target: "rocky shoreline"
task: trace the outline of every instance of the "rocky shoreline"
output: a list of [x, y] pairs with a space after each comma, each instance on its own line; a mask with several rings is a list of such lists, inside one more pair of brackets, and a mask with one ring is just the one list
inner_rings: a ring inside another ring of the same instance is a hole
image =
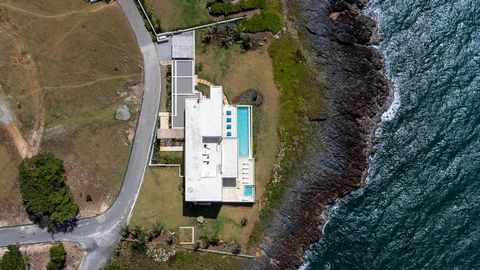
[[363, 15], [362, 11], [369, 0], [301, 0], [305, 25], [309, 39], [317, 53], [314, 63], [325, 67], [327, 74], [327, 84], [324, 92], [327, 108], [318, 118], [312, 121], [315, 131], [322, 139], [318, 142], [310, 142], [302, 170], [296, 175], [294, 185], [290, 188], [263, 241], [261, 258], [246, 267], [250, 269], [297, 269], [302, 263], [305, 250], [322, 236], [322, 230], [328, 208], [340, 198], [361, 187], [366, 176], [368, 167], [368, 157], [372, 154], [373, 134], [382, 114], [391, 103], [392, 93], [390, 83], [384, 74], [383, 56], [372, 46], [378, 43], [377, 26], [373, 19]]

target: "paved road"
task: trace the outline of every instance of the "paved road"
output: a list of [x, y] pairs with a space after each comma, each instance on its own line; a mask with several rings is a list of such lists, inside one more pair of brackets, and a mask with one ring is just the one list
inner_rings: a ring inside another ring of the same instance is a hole
[[141, 111], [125, 177], [121, 190], [116, 200], [110, 209], [100, 216], [80, 220], [73, 232], [52, 234], [34, 225], [0, 228], [0, 246], [5, 246], [11, 244], [26, 244], [56, 241], [68, 241], [80, 243], [86, 250], [86, 255], [82, 264], [81, 269], [89, 270], [98, 269], [105, 266], [115, 245], [119, 240], [119, 232], [122, 226], [127, 223], [139, 192], [147, 163], [148, 155], [154, 131], [160, 98], [160, 85], [161, 81], [160, 68], [155, 47], [149, 34], [145, 28], [143, 20], [132, 0], [117, 0], [133, 30], [142, 53], [144, 66], [144, 91]]

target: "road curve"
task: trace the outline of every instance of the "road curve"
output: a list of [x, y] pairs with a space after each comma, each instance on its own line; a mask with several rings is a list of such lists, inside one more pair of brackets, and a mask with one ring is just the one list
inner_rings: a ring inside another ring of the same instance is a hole
[[53, 234], [35, 225], [29, 225], [0, 228], [0, 246], [6, 246], [12, 244], [29, 244], [59, 241], [66, 241], [80, 243], [86, 250], [86, 255], [80, 269], [90, 270], [102, 268], [106, 265], [115, 245], [119, 240], [119, 232], [122, 226], [128, 222], [141, 186], [148, 159], [148, 155], [154, 133], [161, 92], [160, 88], [161, 80], [160, 66], [155, 47], [149, 34], [144, 25], [143, 19], [132, 0], [117, 0], [134, 33], [142, 53], [144, 68], [144, 89], [142, 105], [134, 140], [123, 184], [121, 189], [112, 207], [100, 216], [79, 220], [73, 231], [65, 233], [57, 233]]

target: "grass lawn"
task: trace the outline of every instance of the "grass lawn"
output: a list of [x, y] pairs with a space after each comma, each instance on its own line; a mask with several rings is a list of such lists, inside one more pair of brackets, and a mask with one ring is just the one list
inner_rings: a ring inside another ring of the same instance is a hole
[[158, 163], [161, 164], [168, 164], [183, 165], [184, 162], [183, 151], [158, 151], [158, 158], [159, 156]]
[[206, 8], [207, 0], [151, 0], [153, 11], [159, 20], [162, 30], [165, 31], [180, 29], [207, 23], [211, 21], [208, 15], [208, 12]]
[[169, 230], [176, 231], [181, 226], [188, 226], [192, 225], [192, 219], [183, 215], [183, 197], [182, 193], [183, 187], [183, 183], [178, 173], [178, 168], [174, 167], [170, 168], [147, 168], [139, 197], [136, 203], [130, 224], [134, 225], [147, 226], [152, 225], [159, 220]]
[[277, 128], [281, 108], [280, 103], [280, 93], [276, 86], [273, 75], [273, 70], [272, 63], [267, 50], [269, 44], [254, 51], [250, 51], [243, 53], [238, 46], [234, 45], [227, 49], [221, 48], [217, 46], [205, 46], [197, 40], [197, 63], [202, 63], [202, 71], [198, 73], [199, 78], [206, 79], [215, 84], [222, 85], [227, 96], [230, 102], [247, 90], [254, 89], [260, 92], [263, 96], [263, 104], [259, 107], [257, 115], [257, 122], [254, 127], [254, 138], [256, 146], [256, 194], [263, 195], [265, 185], [269, 182], [274, 163], [275, 163], [280, 142], [278, 135]]
[[[0, 27], [4, 27], [0, 37], [0, 41], [12, 40], [5, 43], [6, 50], [0, 52], [1, 61], [9, 64], [1, 66], [0, 92], [4, 94], [25, 136], [30, 136], [38, 118], [42, 118], [44, 127], [39, 151], [51, 151], [64, 160], [69, 184], [80, 207], [80, 216], [86, 216], [99, 213], [106, 209], [116, 195], [123, 180], [123, 176], [131, 146], [126, 134], [132, 132], [137, 118], [141, 92], [141, 58], [138, 46], [118, 4], [89, 4], [83, 1], [69, 0], [62, 1], [46, 0], [41, 2], [0, 0], [0, 11], [6, 19], [0, 22]], [[114, 117], [117, 106], [124, 104], [129, 105], [132, 115], [131, 120], [126, 122], [116, 121]], [[21, 215], [12, 211], [9, 223], [15, 223], [13, 215]], [[7, 172], [1, 171], [0, 179], [4, 180]], [[86, 202], [87, 194], [93, 200]], [[9, 181], [18, 181], [16, 177]]]
[[[240, 242], [245, 249], [258, 209], [247, 206], [201, 206], [191, 207], [184, 205], [183, 196], [183, 180], [178, 174], [178, 168], [148, 168], [146, 172], [143, 184], [135, 207], [130, 225], [134, 226], [139, 225], [145, 228], [153, 225], [157, 222], [161, 222], [169, 230], [179, 233], [179, 227], [184, 226], [191, 226], [195, 227], [195, 237], [197, 241], [201, 235], [218, 235], [220, 239], [225, 241], [236, 240]], [[251, 222], [245, 227], [240, 226], [240, 220], [246, 216]], [[205, 223], [201, 225], [197, 223], [196, 217], [201, 215], [205, 217]]]

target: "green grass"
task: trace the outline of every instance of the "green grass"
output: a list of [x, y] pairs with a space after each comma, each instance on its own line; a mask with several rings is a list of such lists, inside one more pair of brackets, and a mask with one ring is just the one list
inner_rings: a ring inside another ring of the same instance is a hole
[[151, 27], [147, 20], [145, 23], [145, 25], [147, 29], [156, 31], [157, 33], [162, 32], [162, 27], [161, 29], [160, 21], [157, 17], [153, 10], [152, 4], [150, 0], [140, 0], [141, 5], [142, 3], [143, 8], [149, 19], [151, 23], [153, 25], [153, 29], [151, 29], [152, 26]]
[[211, 22], [206, 8], [207, 0], [150, 0], [152, 4], [152, 8], [155, 16], [159, 18], [162, 30], [166, 31], [170, 31], [194, 26], [204, 24]]
[[160, 148], [159, 143], [157, 139], [154, 156], [153, 155], [152, 161], [157, 164], [166, 164], [179, 165], [183, 165], [183, 151], [160, 151], [160, 150], [156, 148]]
[[238, 3], [226, 2], [216, 2], [209, 7], [211, 8], [210, 13], [215, 16], [219, 16], [222, 15], [226, 16], [246, 11], [257, 9], [264, 9], [267, 3], [266, 0], [243, 0]]
[[283, 20], [282, 16], [279, 12], [275, 11], [263, 11], [259, 14], [254, 15], [251, 19], [247, 20], [240, 21], [237, 25], [238, 29], [242, 32], [253, 33], [262, 32], [266, 32], [268, 31], [274, 34], [278, 33], [282, 28], [283, 24]]
[[[204, 206], [189, 207], [183, 205], [183, 179], [178, 176], [178, 168], [148, 168], [145, 174], [144, 180], [140, 194], [134, 209], [130, 226], [140, 225], [145, 228], [150, 227], [156, 223], [159, 222], [165, 225], [165, 229], [179, 233], [179, 227], [186, 227], [190, 226], [195, 227], [195, 237], [197, 241], [201, 235], [217, 236], [222, 240], [227, 241], [236, 240], [244, 247], [246, 247], [250, 233], [253, 224], [246, 227], [241, 227], [240, 222], [243, 217], [248, 217], [251, 221], [255, 220], [258, 208], [246, 206], [215, 205], [210, 207]], [[197, 216], [205, 216], [205, 223], [201, 225], [195, 220]]]
[[159, 161], [157, 161], [161, 164], [169, 164], [182, 165], [184, 162], [183, 155], [183, 151], [160, 151], [159, 154]]
[[178, 26], [179, 28], [184, 27], [189, 27], [207, 23], [211, 21], [208, 17], [205, 9], [206, 5], [206, 1], [192, 0], [174, 0], [173, 2], [178, 6], [181, 11], [182, 15], [183, 23]]
[[297, 40], [287, 35], [278, 40], [273, 41], [269, 49], [269, 53], [272, 59], [275, 79], [281, 91], [280, 99], [282, 106], [279, 123], [279, 131], [284, 151], [284, 155], [280, 162], [278, 172], [278, 180], [269, 182], [264, 198], [264, 206], [261, 211], [259, 219], [256, 223], [249, 242], [250, 245], [255, 245], [259, 243], [265, 230], [270, 224], [272, 218], [275, 212], [278, 208], [284, 196], [286, 189], [291, 185], [293, 173], [298, 169], [305, 144], [311, 133], [310, 124], [308, 120], [308, 115], [317, 113], [322, 108], [322, 104], [318, 104], [318, 99], [313, 96], [312, 92], [320, 92], [317, 90], [311, 91], [314, 86], [312, 79], [316, 73], [314, 69], [308, 67], [305, 60], [299, 59], [298, 54], [302, 50]]
[[135, 206], [131, 222], [131, 225], [149, 226], [159, 222], [165, 225], [166, 229], [173, 231], [177, 231], [179, 226], [189, 226], [193, 225], [191, 217], [183, 216], [183, 182], [178, 173], [178, 168], [148, 168], [146, 171], [143, 184], [141, 189], [140, 194]]

